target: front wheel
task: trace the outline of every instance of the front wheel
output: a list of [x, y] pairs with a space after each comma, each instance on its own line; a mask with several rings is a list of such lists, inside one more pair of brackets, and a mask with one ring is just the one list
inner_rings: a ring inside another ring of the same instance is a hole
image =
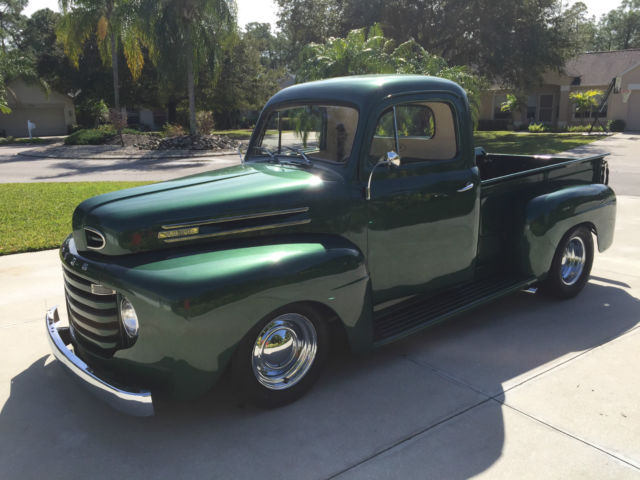
[[564, 236], [557, 249], [548, 276], [543, 285], [545, 291], [558, 298], [565, 299], [574, 297], [583, 289], [589, 277], [593, 262], [594, 248], [591, 231], [584, 226], [580, 226], [570, 231]]
[[315, 310], [305, 305], [297, 305], [279, 311], [262, 320], [241, 341], [234, 355], [232, 366], [232, 374], [234, 385], [242, 396], [258, 406], [270, 408], [284, 405], [296, 400], [308, 390], [320, 375], [326, 356], [328, 337], [326, 325]]

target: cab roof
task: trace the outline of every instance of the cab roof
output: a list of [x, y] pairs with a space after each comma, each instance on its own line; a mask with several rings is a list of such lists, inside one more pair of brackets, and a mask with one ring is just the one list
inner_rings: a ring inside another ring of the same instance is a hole
[[444, 91], [464, 98], [466, 94], [459, 85], [451, 81], [436, 77], [419, 75], [364, 75], [358, 76], [339, 77], [299, 84], [286, 88], [275, 94], [267, 103], [266, 108], [270, 107], [275, 104], [293, 102], [327, 101], [354, 104], [361, 109], [381, 100], [386, 97], [404, 93], [434, 91]]

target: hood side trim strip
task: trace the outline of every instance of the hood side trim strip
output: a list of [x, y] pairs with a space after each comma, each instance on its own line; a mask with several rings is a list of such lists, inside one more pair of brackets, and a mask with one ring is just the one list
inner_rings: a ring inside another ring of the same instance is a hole
[[[305, 213], [309, 211], [309, 207], [301, 207], [292, 209], [253, 214], [244, 215], [214, 219], [204, 220], [199, 222], [164, 225], [160, 228], [167, 230], [192, 227], [225, 223], [239, 221], [256, 219], [277, 216], [281, 216], [301, 213]], [[272, 228], [272, 226], [259, 227], [262, 228]]]
[[164, 243], [172, 243], [193, 240], [231, 235], [245, 233], [254, 232], [264, 230], [287, 227], [311, 223], [311, 219], [305, 219], [303, 220], [293, 221], [275, 224], [236, 229], [208, 234], [194, 235], [185, 237], [164, 239]]

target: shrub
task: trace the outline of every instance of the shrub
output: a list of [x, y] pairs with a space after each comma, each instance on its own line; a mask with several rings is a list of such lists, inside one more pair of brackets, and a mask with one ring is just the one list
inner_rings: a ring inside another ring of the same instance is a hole
[[196, 120], [197, 126], [199, 133], [203, 135], [207, 135], [211, 133], [215, 126], [213, 114], [211, 111], [200, 111], [196, 113]]
[[607, 125], [608, 130], [612, 132], [623, 132], [626, 128], [626, 123], [624, 120], [620, 119], [615, 119], [617, 120], [610, 120]]
[[478, 120], [477, 131], [500, 131], [509, 130], [511, 125], [512, 121], [508, 119], [498, 119], [494, 120]]
[[587, 132], [591, 131], [596, 132], [604, 132], [604, 128], [600, 125], [594, 126], [592, 130], [590, 125], [575, 125], [573, 126], [569, 126], [568, 128], [568, 132], [576, 133], [577, 132]]
[[163, 127], [163, 132], [165, 137], [169, 137], [185, 135], [186, 131], [182, 125], [166, 123]]
[[551, 131], [551, 127], [542, 123], [531, 123], [528, 128], [529, 133], [546, 133]]
[[79, 125], [84, 127], [95, 128], [100, 124], [106, 122], [108, 118], [109, 110], [105, 102], [101, 99], [97, 100], [93, 99], [86, 99], [78, 104], [76, 108], [76, 115]]
[[78, 130], [67, 137], [64, 143], [67, 145], [97, 145], [104, 144], [113, 139], [117, 134], [116, 130], [110, 125], [104, 125], [94, 129], [84, 129]]

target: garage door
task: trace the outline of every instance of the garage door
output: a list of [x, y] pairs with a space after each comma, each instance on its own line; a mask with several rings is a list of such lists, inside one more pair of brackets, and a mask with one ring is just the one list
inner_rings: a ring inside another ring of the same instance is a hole
[[27, 124], [27, 120], [30, 120], [36, 124], [36, 128], [32, 131], [34, 136], [64, 135], [68, 133], [65, 120], [64, 109], [62, 105], [58, 107], [34, 108], [14, 108], [11, 114], [7, 115], [0, 115], [0, 130], [5, 130], [6, 135], [20, 137], [28, 136]]
[[640, 90], [632, 90], [628, 102], [628, 113], [627, 130], [631, 130], [640, 131]]

